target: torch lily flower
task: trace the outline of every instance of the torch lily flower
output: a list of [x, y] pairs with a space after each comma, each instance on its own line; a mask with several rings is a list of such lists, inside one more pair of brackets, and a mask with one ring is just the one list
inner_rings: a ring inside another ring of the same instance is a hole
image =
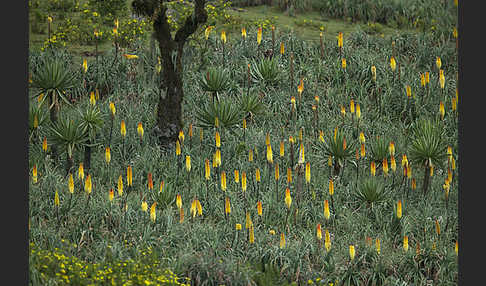
[[257, 212], [260, 217], [262, 216], [262, 203], [263, 202], [259, 201], [257, 203]]
[[397, 204], [397, 209], [396, 214], [398, 219], [401, 219], [402, 215], [402, 203], [400, 199]]
[[91, 178], [91, 174], [88, 174], [85, 181], [85, 190], [87, 194], [90, 194], [92, 191], [92, 185]]
[[390, 60], [390, 66], [393, 72], [394, 70], [395, 72], [396, 66], [396, 61], [394, 57], [391, 57]]
[[284, 233], [281, 233], [280, 240], [280, 249], [281, 249], [285, 248], [286, 244], [285, 236]]
[[329, 231], [326, 228], [325, 233], [325, 243], [324, 243], [326, 251], [329, 252], [331, 247], [331, 243]]
[[262, 40], [262, 29], [261, 25], [258, 29], [257, 34], [257, 41], [258, 45], [260, 45]]
[[288, 188], [286, 188], [285, 201], [285, 203], [288, 209], [290, 209], [292, 201], [292, 199], [290, 193], [290, 189]]
[[153, 223], [157, 222], [156, 221], [156, 208], [157, 202], [154, 202], [150, 208], [150, 218]]
[[355, 249], [354, 245], [350, 245], [349, 247], [349, 251], [350, 259], [353, 260], [354, 260], [355, 256]]
[[334, 184], [332, 179], [330, 179], [329, 182], [329, 194], [332, 196], [334, 193]]
[[246, 39], [247, 35], [247, 33], [245, 27], [242, 27], [241, 32], [242, 37]]
[[55, 207], [59, 207], [60, 205], [60, 201], [58, 192], [56, 189], [55, 194], [54, 203]]
[[74, 182], [72, 173], [69, 173], [68, 184], [68, 189], [71, 194], [75, 193], [74, 192]]
[[317, 238], [319, 241], [322, 240], [322, 235], [321, 224], [317, 224], [317, 234], [316, 232]]
[[181, 195], [179, 194], [177, 194], [176, 199], [176, 204], [179, 210], [180, 209], [182, 208], [182, 202]]
[[122, 175], [120, 175], [118, 179], [117, 186], [118, 195], [121, 196], [123, 195], [123, 184]]
[[121, 122], [121, 126], [120, 131], [122, 136], [125, 137], [126, 137], [126, 127], [125, 122], [123, 119]]
[[324, 216], [326, 220], [329, 220], [330, 216], [329, 204], [327, 198], [324, 202]]

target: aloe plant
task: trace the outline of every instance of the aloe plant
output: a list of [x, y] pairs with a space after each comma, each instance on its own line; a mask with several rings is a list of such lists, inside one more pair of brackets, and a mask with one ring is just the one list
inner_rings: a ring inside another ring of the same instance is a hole
[[199, 121], [198, 126], [205, 128], [215, 127], [215, 122], [217, 117], [220, 126], [227, 128], [231, 128], [235, 126], [240, 122], [243, 115], [238, 105], [234, 105], [229, 99], [216, 102], [209, 103], [200, 109], [196, 110], [196, 117]]
[[212, 98], [214, 102], [215, 97], [219, 101], [218, 93], [220, 93], [230, 88], [231, 84], [231, 80], [228, 74], [227, 70], [215, 67], [211, 67], [200, 77], [199, 82], [203, 90], [212, 93]]
[[277, 60], [274, 58], [263, 58], [257, 62], [253, 62], [251, 65], [251, 70], [250, 72], [253, 79], [257, 81], [261, 82], [266, 85], [275, 85], [279, 82], [280, 78], [280, 74]]

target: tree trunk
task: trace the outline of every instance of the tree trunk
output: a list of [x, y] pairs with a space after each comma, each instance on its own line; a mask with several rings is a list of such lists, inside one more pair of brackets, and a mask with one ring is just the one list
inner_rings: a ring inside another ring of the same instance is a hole
[[424, 198], [426, 194], [429, 186], [430, 172], [430, 168], [428, 163], [426, 163], [424, 173], [423, 186], [423, 190]]
[[174, 37], [172, 37], [166, 14], [167, 10], [166, 6], [160, 5], [160, 11], [154, 21], [155, 37], [158, 41], [161, 54], [161, 63], [163, 67], [161, 74], [161, 90], [165, 91], [165, 97], [162, 92], [160, 93], [157, 113], [157, 123], [160, 133], [159, 140], [162, 145], [167, 145], [178, 140], [178, 133], [182, 128], [182, 102], [184, 94], [183, 91], [183, 69], [182, 64], [183, 48], [189, 36], [195, 32], [199, 24], [207, 21], [207, 14], [204, 8], [206, 0], [195, 0], [195, 5], [194, 12], [186, 20], [184, 24], [177, 31]]

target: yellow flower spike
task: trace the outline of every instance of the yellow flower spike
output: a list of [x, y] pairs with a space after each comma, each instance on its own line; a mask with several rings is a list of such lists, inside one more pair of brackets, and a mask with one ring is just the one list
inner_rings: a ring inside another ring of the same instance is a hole
[[377, 79], [376, 72], [376, 68], [373, 64], [373, 66], [371, 66], [371, 70], [372, 76], [373, 81], [376, 82], [376, 77]]
[[383, 171], [385, 176], [389, 174], [388, 173], [389, 171], [387, 158], [384, 158], [382, 162]]
[[221, 32], [221, 40], [224, 44], [225, 43], [227, 42], [226, 33], [223, 29]]
[[283, 55], [284, 55], [285, 51], [285, 46], [284, 42], [281, 42], [280, 45], [280, 54]]
[[279, 165], [277, 161], [275, 164], [274, 176], [275, 174], [275, 180], [278, 181], [280, 176], [279, 173]]
[[286, 247], [286, 245], [285, 234], [283, 233], [281, 233], [280, 238], [280, 246], [279, 244], [280, 249], [282, 249]]
[[316, 234], [317, 238], [319, 241], [322, 240], [322, 235], [321, 224], [317, 224], [317, 228], [316, 232], [317, 232]]
[[220, 148], [221, 146], [221, 142], [220, 135], [218, 131], [216, 131], [215, 136], [215, 144], [217, 148]]
[[262, 203], [263, 202], [259, 201], [257, 203], [257, 213], [261, 218], [262, 214]]
[[329, 182], [329, 194], [332, 196], [334, 193], [334, 184], [332, 179], [330, 179]]
[[440, 88], [443, 89], [444, 89], [445, 85], [445, 80], [444, 71], [442, 68], [439, 73], [439, 78]]
[[425, 74], [425, 80], [426, 84], [429, 84], [430, 82], [430, 74], [431, 73], [427, 72]]
[[310, 163], [311, 162], [307, 162], [305, 168], [305, 177], [306, 183], [310, 183], [311, 176]]
[[124, 120], [122, 120], [121, 123], [120, 128], [120, 132], [123, 137], [126, 137], [126, 125]]
[[301, 141], [299, 149], [299, 155], [298, 162], [299, 164], [303, 164], [305, 161], [305, 149], [303, 144]]
[[221, 166], [221, 150], [219, 149], [217, 149], [215, 155], [216, 153], [216, 165], [217, 167]]
[[280, 144], [280, 148], [279, 152], [280, 151], [279, 153], [280, 157], [284, 157], [285, 153], [284, 141], [281, 141]]
[[211, 30], [215, 27], [213, 26], [208, 26], [205, 30], [205, 36], [206, 40], [208, 40]]
[[114, 198], [114, 191], [112, 187], [109, 191], [109, 195], [108, 198], [109, 196], [109, 201], [112, 202]]
[[321, 129], [319, 132], [319, 141], [323, 143], [325, 143], [324, 137], [324, 133]]
[[304, 85], [303, 78], [300, 79], [300, 84], [298, 85], [298, 89], [299, 95], [301, 95], [304, 89]]
[[183, 130], [180, 130], [178, 136], [179, 141], [182, 143], [183, 143], [185, 138]]
[[247, 33], [245, 27], [242, 27], [241, 32], [242, 37], [246, 39], [247, 35]]
[[373, 160], [370, 165], [370, 171], [372, 176], [375, 176], [376, 172], [376, 164]]
[[249, 231], [249, 243], [252, 244], [254, 243], [254, 229], [253, 225], [251, 225]]
[[91, 178], [91, 174], [88, 174], [85, 181], [85, 185], [84, 188], [87, 194], [90, 194], [92, 191], [92, 185]]
[[235, 229], [238, 231], [242, 229], [242, 225], [238, 223], [236, 224], [235, 225]]
[[176, 150], [176, 156], [180, 156], [181, 154], [181, 148], [180, 141], [178, 140], [176, 140], [176, 147], [175, 152]]
[[217, 117], [215, 117], [215, 123], [214, 124], [217, 129], [219, 126], [219, 118]]
[[401, 219], [402, 217], [402, 203], [400, 199], [397, 204], [397, 208], [396, 213], [398, 219]]
[[188, 131], [189, 137], [192, 138], [193, 136], [193, 124], [191, 124], [193, 123], [189, 124]]
[[229, 215], [231, 212], [231, 206], [229, 197], [226, 197], [225, 202], [225, 214]]
[[453, 29], [452, 33], [454, 38], [457, 39], [458, 35], [458, 31], [457, 31], [456, 27], [453, 27]]
[[142, 137], [143, 139], [144, 130], [141, 122], [139, 122], [137, 126], [137, 131], [141, 139]]
[[303, 137], [304, 134], [303, 133], [303, 128], [301, 127], [299, 130], [299, 143], [300, 141], [302, 145]]
[[53, 19], [51, 16], [48, 16], [47, 18], [49, 23], [52, 23]]
[[47, 139], [45, 136], [42, 143], [42, 150], [45, 152], [47, 152], [47, 146], [48, 148], [47, 143]]
[[396, 170], [396, 161], [394, 156], [391, 156], [390, 162], [390, 166], [393, 172], [397, 171]]
[[441, 58], [440, 57], [436, 57], [436, 65], [438, 69], [440, 69], [442, 65], [441, 60]]
[[329, 220], [330, 216], [329, 203], [327, 199], [324, 202], [324, 216], [326, 220]]
[[150, 218], [153, 223], [157, 222], [156, 221], [156, 208], [157, 202], [154, 202], [150, 208]]
[[417, 179], [413, 178], [411, 184], [411, 189], [414, 191], [416, 188], [416, 180]]
[[401, 164], [403, 168], [405, 166], [408, 165], [408, 160], [406, 154], [404, 154], [402, 155], [402, 159]]
[[292, 169], [293, 168], [289, 167], [287, 169], [287, 182], [288, 184], [292, 183]]
[[324, 245], [325, 245], [326, 252], [329, 252], [331, 247], [330, 233], [329, 232], [327, 228], [325, 231], [325, 241]]
[[199, 200], [197, 198], [196, 201], [196, 205], [198, 216], [202, 216], [203, 212], [202, 210], [202, 206]]
[[195, 217], [197, 212], [196, 199], [194, 199], [191, 204], [190, 212], [193, 218]]
[[153, 181], [152, 174], [150, 171], [148, 174], [148, 184], [147, 182], [148, 188], [149, 190], [153, 190]]
[[257, 34], [257, 41], [258, 45], [260, 45], [262, 40], [262, 29], [261, 25], [258, 29]]
[[360, 119], [361, 115], [361, 111], [360, 106], [359, 104], [356, 104], [356, 118], [359, 119]]
[[179, 209], [183, 208], [182, 207], [182, 199], [180, 194], [177, 194], [176, 197], [176, 205], [178, 208]]
[[37, 115], [35, 113], [34, 117], [34, 121], [33, 125], [34, 129], [37, 129], [39, 124]]
[[292, 110], [295, 110], [296, 108], [296, 103], [295, 96], [291, 96], [291, 104]]
[[425, 75], [421, 73], [420, 74], [420, 78], [421, 86], [424, 87], [425, 87], [426, 84], [425, 79]]
[[251, 148], [248, 153], [248, 161], [251, 162], [253, 161], [253, 151]]
[[116, 28], [118, 29], [119, 27], [119, 20], [117, 19], [115, 19], [114, 23]]
[[351, 101], [349, 103], [349, 112], [354, 113], [354, 101], [352, 98]]
[[127, 171], [127, 184], [128, 186], [132, 186], [132, 177], [133, 179], [132, 172], [132, 167], [129, 165], [128, 164]]
[[78, 179], [83, 180], [84, 180], [84, 166], [83, 162], [80, 162], [78, 169]]
[[224, 191], [226, 191], [227, 186], [226, 181], [226, 174], [224, 170], [222, 171], [221, 172], [221, 189]]
[[451, 160], [451, 166], [452, 170], [455, 170], [456, 169], [456, 165], [455, 160], [453, 157]]
[[55, 194], [54, 203], [55, 207], [59, 208], [60, 204], [60, 201], [58, 192], [56, 189]]
[[123, 181], [122, 176], [121, 174], [118, 178], [117, 187], [118, 195], [121, 197], [123, 194]]
[[189, 173], [191, 170], [191, 160], [190, 155], [186, 155], [186, 169]]
[[136, 59], [138, 59], [138, 55], [130, 54], [123, 54], [122, 56], [129, 60]]
[[239, 183], [239, 172], [238, 170], [234, 170], [234, 177], [235, 183]]
[[290, 190], [287, 186], [285, 196], [285, 203], [288, 209], [290, 209], [292, 201], [292, 199], [290, 194]]
[[454, 96], [452, 99], [451, 97], [451, 109], [453, 112], [457, 110], [457, 100]]
[[261, 180], [261, 175], [260, 170], [258, 167], [255, 172], [255, 178], [256, 182], [260, 182]]
[[434, 166], [432, 165], [430, 165], [430, 177], [433, 177], [434, 171]]
[[362, 132], [360, 132], [359, 137], [359, 142], [362, 144], [364, 144], [366, 140], [365, 139], [364, 133]]
[[245, 225], [245, 229], [249, 229], [252, 224], [251, 218], [250, 216], [250, 212], [248, 211], [246, 211]]
[[353, 260], [354, 260], [355, 256], [355, 249], [354, 245], [350, 245], [349, 247], [349, 251], [350, 259]]
[[345, 58], [342, 58], [341, 63], [342, 68], [345, 70], [347, 66], [347, 63]]
[[267, 144], [267, 160], [271, 165], [273, 162], [273, 155], [272, 151], [271, 144]]
[[68, 182], [68, 189], [71, 194], [75, 193], [74, 192], [74, 181], [72, 173], [69, 173]]
[[181, 223], [181, 225], [184, 221], [184, 209], [182, 208], [179, 209], [180, 215], [179, 223]]
[[376, 238], [375, 243], [375, 247], [377, 254], [380, 254], [381, 252], [380, 239], [378, 238]]
[[87, 60], [88, 59], [83, 59], [83, 65], [82, 63], [84, 73], [86, 73], [88, 69]]
[[388, 150], [390, 155], [390, 156], [394, 156], [395, 154], [395, 145], [394, 141], [391, 141], [389, 144]]
[[458, 254], [458, 242], [456, 239], [455, 246], [455, 253], [457, 257]]
[[111, 160], [111, 151], [109, 146], [105, 148], [105, 160], [107, 164], [109, 164]]
[[408, 240], [408, 236], [406, 234], [403, 239], [403, 248], [405, 252], [407, 252], [409, 248]]
[[435, 227], [437, 235], [440, 235], [441, 232], [439, 223], [437, 219], [435, 219]]
[[406, 88], [406, 94], [409, 99], [412, 97], [412, 94], [410, 85], [407, 85]]
[[406, 166], [406, 174], [408, 179], [410, 179], [412, 175], [412, 171], [411, 166], [412, 165], [408, 164]]
[[243, 129], [246, 129], [247, 127], [247, 123], [245, 118], [243, 118]]
[[340, 32], [338, 34], [338, 48], [343, 48], [343, 34], [344, 33]]
[[346, 115], [346, 111], [344, 106], [342, 105], [341, 104], [340, 109], [341, 113], [343, 117]]
[[94, 92], [90, 92], [90, 103], [92, 106], [96, 105], [96, 101]]
[[366, 144], [361, 144], [360, 147], [360, 154], [362, 158], [364, 158], [366, 154], [365, 145]]
[[116, 112], [116, 110], [115, 106], [113, 102], [110, 102], [109, 105], [110, 111], [112, 116], [114, 117]]
[[343, 138], [343, 150], [346, 150], [347, 147], [346, 140], [347, 139]]
[[390, 59], [390, 67], [392, 70], [394, 72], [396, 68], [396, 61], [394, 57], [392, 56]]
[[244, 170], [242, 173], [241, 187], [242, 185], [242, 191], [245, 192], [247, 188], [247, 178], [246, 173]]
[[454, 4], [457, 8], [458, 4], [458, 0], [454, 0]]

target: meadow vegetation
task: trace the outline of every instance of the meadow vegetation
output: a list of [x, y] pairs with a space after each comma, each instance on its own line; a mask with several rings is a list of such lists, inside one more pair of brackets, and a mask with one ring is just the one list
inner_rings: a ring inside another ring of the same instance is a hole
[[[32, 285], [383, 285], [456, 285], [458, 281], [458, 174], [457, 5], [452, 1], [273, 1], [274, 9], [281, 9], [282, 17], [250, 20], [230, 9], [253, 9], [257, 1], [212, 1], [207, 4], [208, 22], [193, 34], [184, 49], [184, 75], [183, 127], [175, 145], [160, 147], [156, 125], [157, 101], [165, 93], [160, 88], [161, 67], [158, 47], [150, 37], [152, 24], [149, 19], [131, 17], [130, 6], [102, 5], [100, 1], [31, 0], [30, 33], [44, 39], [31, 47], [29, 55], [29, 278]], [[290, 15], [283, 2], [292, 3], [296, 14], [311, 10], [322, 16], [317, 24], [300, 21], [317, 35], [311, 40], [301, 38], [295, 30], [279, 26], [279, 20]], [[328, 17], [364, 24], [346, 33], [325, 28]], [[174, 4], [172, 29], [176, 29], [192, 7], [184, 0]], [[388, 30], [386, 37], [370, 30], [371, 25], [395, 26], [406, 30]], [[85, 54], [86, 48], [103, 51], [98, 54]]]

